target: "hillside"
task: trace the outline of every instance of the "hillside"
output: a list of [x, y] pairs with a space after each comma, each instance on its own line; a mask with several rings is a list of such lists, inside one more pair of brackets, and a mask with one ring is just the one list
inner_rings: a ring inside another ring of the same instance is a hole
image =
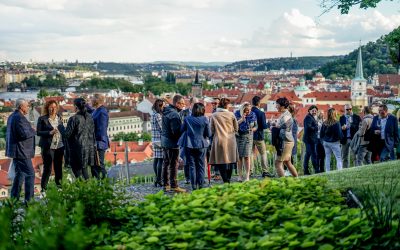
[[282, 68], [290, 70], [299, 70], [304, 69], [309, 70], [318, 68], [325, 64], [342, 58], [344, 56], [308, 56], [306, 57], [289, 57], [275, 58], [271, 58], [252, 60], [240, 61], [229, 64], [224, 67], [225, 70], [230, 71], [247, 70], [256, 71], [275, 70], [279, 70]]
[[[364, 72], [364, 77], [369, 77], [375, 74], [396, 74], [396, 69], [391, 62], [388, 50], [387, 45], [382, 37], [375, 42], [370, 42], [362, 47], [363, 64]], [[322, 73], [326, 77], [333, 79], [340, 77], [353, 78], [355, 73], [356, 63], [357, 58], [358, 54], [358, 48], [342, 58], [326, 64], [320, 67], [317, 71]]]

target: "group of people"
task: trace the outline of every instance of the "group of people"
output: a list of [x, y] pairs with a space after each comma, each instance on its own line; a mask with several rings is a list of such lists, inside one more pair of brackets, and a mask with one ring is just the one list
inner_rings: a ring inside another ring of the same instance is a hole
[[318, 173], [331, 170], [331, 155], [333, 154], [336, 160], [336, 169], [349, 168], [352, 159], [355, 166], [360, 166], [364, 164], [370, 164], [375, 161], [381, 161], [394, 160], [399, 157], [400, 150], [396, 149], [399, 145], [399, 118], [389, 113], [388, 108], [385, 104], [379, 105], [379, 114], [374, 116], [370, 107], [364, 107], [362, 110], [362, 117], [354, 113], [351, 105], [348, 104], [344, 106], [345, 111], [343, 115], [339, 117], [338, 113], [334, 108], [330, 108], [325, 119], [323, 113], [318, 111], [318, 107], [313, 105], [308, 109], [308, 113], [304, 120], [304, 128], [303, 141], [305, 145], [306, 151], [303, 164], [304, 170], [304, 174], [310, 174], [309, 163], [310, 157], [315, 174]]
[[34, 156], [35, 152], [35, 135], [40, 137], [39, 144], [43, 161], [43, 171], [41, 181], [41, 191], [44, 195], [53, 167], [55, 176], [55, 183], [60, 189], [62, 182], [62, 173], [63, 159], [65, 164], [70, 166], [75, 177], [89, 179], [88, 165], [91, 167], [91, 175], [99, 179], [105, 178], [107, 174], [104, 163], [105, 152], [109, 147], [109, 139], [107, 135], [108, 123], [109, 118], [107, 109], [104, 106], [104, 96], [95, 93], [92, 103], [92, 107], [82, 98], [78, 98], [74, 100], [74, 105], [76, 113], [69, 119], [66, 127], [64, 127], [59, 111], [59, 104], [54, 100], [47, 101], [43, 107], [42, 115], [38, 119], [36, 128], [25, 116], [29, 113], [29, 103], [23, 99], [16, 100], [16, 109], [10, 116], [7, 122], [6, 145], [6, 156], [12, 158], [15, 171], [11, 193], [11, 198], [19, 198], [23, 182], [25, 182], [25, 201], [27, 202], [34, 196], [34, 185], [35, 175], [31, 160]]

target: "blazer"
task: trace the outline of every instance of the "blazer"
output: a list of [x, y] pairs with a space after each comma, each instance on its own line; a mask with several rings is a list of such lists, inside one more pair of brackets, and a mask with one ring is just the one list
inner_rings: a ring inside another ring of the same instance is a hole
[[[361, 117], [355, 114], [352, 115], [352, 120], [353, 120], [350, 127], [350, 139], [352, 139], [357, 131], [358, 131], [361, 121]], [[346, 130], [342, 130], [343, 136], [342, 141], [341, 139], [341, 144], [346, 144], [348, 138], [347, 137], [347, 128]], [[342, 127], [344, 125], [346, 125], [346, 116], [344, 115], [343, 114], [340, 118], [339, 123], [340, 121], [340, 127]]]
[[307, 114], [304, 119], [304, 127], [303, 142], [306, 143], [312, 143], [316, 144], [318, 141], [318, 124], [316, 120], [311, 114]]
[[[396, 148], [399, 143], [398, 122], [396, 117], [390, 114], [388, 114], [387, 120], [385, 128], [385, 146], [388, 151], [390, 151], [394, 149], [392, 148]], [[371, 126], [372, 131], [379, 130], [382, 128], [378, 128], [377, 123], [378, 125], [379, 115], [374, 117]]]
[[92, 115], [95, 127], [95, 136], [97, 149], [102, 150], [106, 150], [108, 149], [110, 144], [109, 142], [109, 138], [107, 134], [108, 129], [109, 117], [107, 109], [103, 106], [99, 107], [93, 111]]
[[[38, 119], [37, 125], [37, 129], [36, 131], [38, 136], [40, 137], [39, 142], [39, 146], [43, 149], [50, 149], [51, 144], [53, 136], [54, 135], [50, 135], [50, 131], [54, 129], [49, 120], [49, 115], [43, 115], [45, 116], [40, 116]], [[61, 118], [58, 115], [59, 124], [57, 128], [60, 132], [61, 134], [63, 133], [65, 129], [62, 122]]]
[[172, 105], [169, 105], [163, 109], [162, 122], [161, 145], [162, 147], [167, 148], [179, 148], [178, 143], [178, 141], [181, 135], [180, 129], [182, 124], [181, 121], [177, 108]]
[[9, 117], [7, 122], [6, 141], [6, 156], [11, 158], [22, 159], [29, 159], [34, 157], [35, 152], [34, 148], [35, 144], [35, 130], [31, 126], [30, 122], [26, 118], [19, 110], [15, 110]]
[[253, 140], [262, 141], [264, 140], [264, 130], [270, 127], [268, 125], [266, 122], [266, 118], [265, 113], [260, 110], [260, 109], [256, 107], [252, 107], [251, 111], [256, 115], [257, 119], [257, 125], [258, 125], [257, 129], [253, 134]]
[[182, 134], [177, 144], [182, 147], [193, 148], [207, 148], [209, 145], [209, 138], [211, 137], [211, 133], [209, 121], [207, 117], [203, 116], [197, 117], [191, 116], [187, 116], [184, 121], [181, 127], [181, 132]]
[[336, 123], [330, 126], [327, 126], [324, 122], [321, 128], [320, 137], [323, 141], [328, 142], [338, 142], [342, 140], [344, 136], [340, 125], [337, 121]]

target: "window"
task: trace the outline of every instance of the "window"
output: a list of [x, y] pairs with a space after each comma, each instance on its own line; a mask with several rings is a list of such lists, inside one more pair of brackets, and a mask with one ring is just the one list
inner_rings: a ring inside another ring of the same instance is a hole
[[5, 196], [6, 195], [5, 191], [2, 191], [2, 196]]
[[360, 86], [363, 84], [360, 82], [359, 85]]
[[359, 96], [363, 95], [361, 94], [363, 93], [359, 93]]

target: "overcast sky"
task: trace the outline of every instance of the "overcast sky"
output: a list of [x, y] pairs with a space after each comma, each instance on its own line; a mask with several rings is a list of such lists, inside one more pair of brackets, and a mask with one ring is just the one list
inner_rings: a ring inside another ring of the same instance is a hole
[[272, 57], [292, 56], [345, 54], [357, 47], [361, 38], [363, 44], [377, 39], [400, 25], [400, 1], [380, 3], [376, 9], [366, 10], [352, 9], [349, 15], [342, 15], [335, 9], [329, 13], [318, 17], [323, 11], [319, 6], [320, 0], [0, 0], [0, 61], [48, 61], [75, 60], [84, 61], [147, 62], [163, 60], [198, 61], [232, 61]]

